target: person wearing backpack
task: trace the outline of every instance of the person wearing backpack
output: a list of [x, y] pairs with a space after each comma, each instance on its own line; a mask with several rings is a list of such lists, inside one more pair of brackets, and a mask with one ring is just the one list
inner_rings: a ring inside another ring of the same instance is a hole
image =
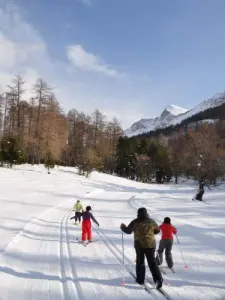
[[143, 207], [138, 209], [137, 214], [137, 218], [131, 221], [128, 226], [122, 223], [120, 227], [123, 232], [127, 234], [134, 232], [134, 245], [136, 253], [136, 282], [141, 285], [144, 284], [146, 271], [145, 266], [145, 257], [146, 257], [148, 264], [150, 270], [154, 281], [156, 284], [156, 288], [159, 289], [162, 287], [163, 279], [159, 268], [156, 261], [155, 254], [156, 247], [155, 234], [159, 234], [160, 230], [157, 224], [154, 220], [150, 218], [147, 212], [146, 208]]

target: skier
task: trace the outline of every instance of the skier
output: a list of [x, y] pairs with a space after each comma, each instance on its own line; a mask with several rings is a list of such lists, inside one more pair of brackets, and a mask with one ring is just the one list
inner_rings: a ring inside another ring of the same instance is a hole
[[204, 189], [206, 184], [204, 178], [201, 179], [203, 180], [201, 180], [199, 185], [199, 189], [195, 197], [194, 196], [194, 200], [197, 200], [202, 201], [203, 195], [205, 191]]
[[158, 265], [161, 265], [163, 261], [163, 253], [165, 249], [165, 256], [168, 267], [171, 268], [173, 267], [173, 259], [172, 254], [173, 238], [173, 234], [177, 234], [177, 230], [171, 223], [171, 219], [168, 217], [166, 217], [165, 216], [164, 221], [159, 227], [161, 231], [162, 235], [159, 245], [157, 257], [157, 261]]
[[83, 206], [81, 202], [79, 201], [81, 200], [77, 200], [77, 201], [73, 208], [73, 211], [75, 211], [75, 216], [69, 219], [75, 219], [75, 225], [77, 225], [77, 221], [78, 221], [80, 225], [81, 220], [81, 217], [84, 210], [83, 211]]
[[82, 240], [83, 242], [86, 241], [87, 238], [90, 243], [92, 240], [92, 236], [91, 223], [91, 219], [95, 222], [98, 227], [99, 227], [99, 224], [90, 211], [91, 211], [91, 206], [87, 206], [86, 209], [86, 211], [82, 213], [82, 219], [83, 217], [82, 226]]
[[152, 274], [153, 279], [156, 284], [156, 288], [159, 289], [162, 287], [163, 279], [159, 268], [156, 261], [155, 254], [156, 245], [155, 238], [155, 234], [159, 234], [160, 230], [158, 226], [154, 220], [150, 218], [147, 212], [146, 208], [143, 207], [138, 209], [137, 215], [136, 219], [132, 220], [128, 226], [122, 223], [120, 227], [123, 232], [127, 234], [134, 232], [134, 245], [136, 252], [136, 282], [141, 285], [144, 284], [145, 278], [145, 256], [146, 256], [149, 268]]

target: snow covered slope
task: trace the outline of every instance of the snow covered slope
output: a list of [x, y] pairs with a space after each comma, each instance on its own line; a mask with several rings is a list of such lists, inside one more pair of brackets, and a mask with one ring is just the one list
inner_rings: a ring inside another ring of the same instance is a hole
[[147, 132], [153, 131], [160, 128], [165, 128], [170, 126], [179, 124], [183, 121], [193, 116], [210, 108], [216, 107], [221, 105], [225, 103], [225, 92], [216, 95], [204, 101], [189, 111], [179, 107], [171, 105], [164, 110], [160, 117], [152, 119], [142, 119], [139, 121], [134, 123], [129, 129], [125, 130], [125, 135], [129, 137]]
[[[153, 299], [164, 300], [165, 298], [148, 283], [149, 293], [135, 283], [130, 273], [136, 269], [134, 263], [135, 257], [132, 234], [124, 236], [125, 248], [125, 266], [122, 265], [122, 256], [120, 223], [127, 223], [136, 216], [136, 209], [143, 205], [147, 207], [151, 216], [159, 223], [168, 215], [172, 218], [173, 224], [177, 227], [179, 240], [187, 268], [185, 268], [179, 246], [175, 239], [173, 250], [176, 274], [164, 268], [164, 290], [173, 300], [208, 299], [225, 299], [225, 221], [225, 215], [224, 188], [214, 190], [206, 193], [206, 203], [192, 202], [191, 198], [195, 192], [195, 187], [186, 185], [177, 186], [173, 185], [147, 185], [95, 172], [87, 179], [76, 174], [73, 168], [56, 168], [49, 176], [42, 166], [20, 166], [12, 170], [0, 168], [0, 201], [1, 205], [0, 216], [0, 254], [1, 258], [0, 271], [0, 300], [68, 300], [72, 299], [83, 300], [112, 300], [116, 299], [121, 300]], [[99, 228], [94, 228], [93, 237], [98, 241], [85, 247], [76, 241], [76, 237], [81, 237], [81, 228], [74, 225], [70, 218], [73, 214], [71, 208], [78, 198], [86, 205], [91, 205], [95, 216], [100, 224]], [[149, 270], [147, 276], [151, 279]], [[125, 286], [121, 284], [124, 278]]]

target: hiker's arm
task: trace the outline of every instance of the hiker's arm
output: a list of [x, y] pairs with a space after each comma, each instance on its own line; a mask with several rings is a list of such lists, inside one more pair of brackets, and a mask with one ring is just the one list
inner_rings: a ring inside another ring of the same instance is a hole
[[131, 234], [133, 232], [134, 228], [135, 221], [133, 221], [135, 220], [131, 221], [129, 225], [127, 227], [126, 225], [122, 223], [120, 227], [123, 232], [127, 234]]
[[99, 225], [99, 224], [92, 214], [91, 215], [91, 219], [95, 222], [98, 227]]

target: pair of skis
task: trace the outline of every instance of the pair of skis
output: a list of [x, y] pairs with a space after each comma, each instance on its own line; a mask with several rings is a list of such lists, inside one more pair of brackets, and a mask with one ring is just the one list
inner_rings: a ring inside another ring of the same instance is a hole
[[[158, 289], [156, 288], [154, 283], [147, 277], [146, 280], [147, 282], [142, 285], [138, 285], [141, 287], [143, 287], [146, 292], [152, 296], [153, 296], [152, 291], [152, 289], [154, 289], [160, 293], [166, 300], [171, 300], [171, 299], [167, 293], [161, 288]], [[129, 271], [130, 275], [132, 275], [132, 276], [136, 281], [136, 277], [134, 273], [135, 272]], [[148, 283], [152, 286], [150, 286], [146, 283]]]
[[77, 238], [77, 240], [76, 238], [77, 242], [81, 244], [85, 247], [89, 244], [90, 244], [97, 241], [97, 240], [88, 241], [84, 241], [80, 240]]
[[167, 274], [165, 270], [166, 269], [170, 270], [172, 273], [175, 273], [175, 270], [173, 268], [163, 267], [160, 266], [160, 269], [162, 273], [166, 275]]

